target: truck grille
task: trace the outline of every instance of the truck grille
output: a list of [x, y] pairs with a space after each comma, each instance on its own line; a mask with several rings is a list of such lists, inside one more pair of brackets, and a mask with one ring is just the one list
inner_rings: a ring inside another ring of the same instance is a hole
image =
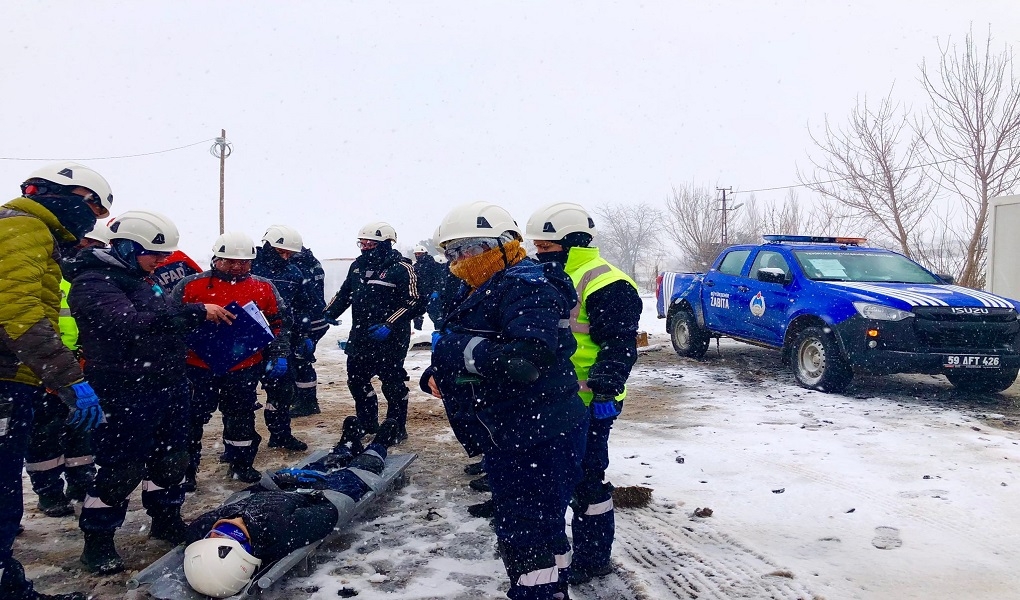
[[1011, 309], [995, 308], [987, 308], [987, 313], [977, 314], [956, 314], [951, 307], [916, 307], [914, 311], [914, 328], [918, 341], [921, 345], [933, 350], [1011, 350], [1015, 347], [1020, 327], [1015, 311]]

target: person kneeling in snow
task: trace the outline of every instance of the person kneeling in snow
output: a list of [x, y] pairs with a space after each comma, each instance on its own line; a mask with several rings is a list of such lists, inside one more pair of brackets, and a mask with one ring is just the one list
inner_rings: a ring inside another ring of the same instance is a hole
[[302, 469], [283, 469], [246, 490], [249, 494], [241, 499], [201, 515], [188, 527], [184, 563], [187, 582], [196, 591], [219, 599], [235, 595], [250, 582], [262, 564], [275, 562], [297, 549], [324, 538], [334, 530], [341, 515], [333, 500], [337, 493], [357, 502], [371, 489], [350, 467], [380, 475], [383, 471], [388, 447], [394, 445], [400, 431], [397, 420], [385, 419], [371, 443], [364, 449], [360, 443], [361, 427], [356, 417], [345, 418], [341, 439], [328, 455]]

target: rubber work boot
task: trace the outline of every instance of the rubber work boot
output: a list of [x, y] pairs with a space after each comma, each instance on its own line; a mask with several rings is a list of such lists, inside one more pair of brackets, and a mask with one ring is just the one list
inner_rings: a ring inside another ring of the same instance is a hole
[[255, 483], [261, 480], [262, 476], [261, 472], [248, 465], [232, 465], [228, 471], [228, 477], [247, 483]]
[[291, 434], [286, 434], [277, 436], [275, 434], [270, 436], [267, 446], [271, 448], [281, 448], [293, 451], [305, 451], [308, 447], [306, 443], [296, 438]]
[[364, 451], [364, 447], [361, 440], [364, 434], [357, 416], [348, 416], [343, 421], [341, 438], [334, 447], [334, 449], [344, 446], [348, 449], [352, 455], [357, 455]]
[[153, 516], [150, 532], [150, 538], [152, 538], [165, 541], [175, 545], [182, 543], [186, 540], [187, 525], [183, 520], [179, 513], [179, 507], [174, 507], [177, 509], [169, 509], [161, 513], [157, 516]]
[[613, 572], [613, 564], [610, 562], [596, 567], [578, 568], [575, 564], [568, 567], [565, 571], [561, 571], [560, 577], [566, 580], [569, 585], [578, 585], [586, 583], [597, 577], [602, 577]]
[[[378, 429], [377, 433], [371, 443], [377, 443], [382, 445], [387, 448], [400, 443], [400, 426], [396, 420], [388, 418], [384, 420]], [[406, 439], [406, 433], [405, 435], [403, 439]]]
[[467, 464], [464, 468], [464, 473], [471, 476], [475, 476], [482, 475], [484, 472], [485, 474], [484, 461], [477, 461], [479, 462]]
[[115, 530], [103, 531], [83, 531], [85, 544], [80, 560], [92, 574], [107, 575], [123, 571], [124, 567], [123, 561], [117, 552], [114, 542]]
[[52, 517], [60, 517], [69, 516], [74, 514], [74, 509], [69, 500], [62, 491], [52, 494], [40, 495], [38, 501], [38, 509], [47, 516]]
[[476, 491], [483, 492], [491, 492], [491, 487], [487, 475], [473, 480], [469, 484], [470, 488]]
[[493, 502], [491, 499], [474, 505], [469, 505], [467, 510], [472, 517], [481, 518], [492, 518], [494, 514], [494, 506]]

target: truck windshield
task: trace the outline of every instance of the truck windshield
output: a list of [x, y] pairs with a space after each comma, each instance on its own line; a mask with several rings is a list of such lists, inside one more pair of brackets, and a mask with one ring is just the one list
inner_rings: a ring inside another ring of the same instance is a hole
[[797, 250], [793, 253], [808, 279], [823, 281], [876, 282], [926, 284], [943, 283], [911, 260], [897, 254], [888, 253], [823, 250]]

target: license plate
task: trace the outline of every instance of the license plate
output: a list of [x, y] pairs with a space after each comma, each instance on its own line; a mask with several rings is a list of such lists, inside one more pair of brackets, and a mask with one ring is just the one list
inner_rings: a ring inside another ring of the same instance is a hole
[[943, 360], [943, 367], [950, 369], [955, 368], [966, 369], [970, 368], [977, 369], [984, 369], [1000, 368], [1000, 357], [996, 356], [978, 355], [944, 355]]

